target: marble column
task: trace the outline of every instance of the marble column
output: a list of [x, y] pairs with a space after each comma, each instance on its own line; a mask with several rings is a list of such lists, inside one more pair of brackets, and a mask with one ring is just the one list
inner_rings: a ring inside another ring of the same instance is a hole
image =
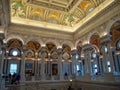
[[58, 48], [57, 52], [58, 54], [58, 73], [61, 81], [63, 79], [62, 66], [62, 48]]
[[91, 79], [90, 74], [91, 68], [90, 64], [91, 62], [91, 58], [90, 54], [91, 54], [89, 49], [86, 49], [84, 53], [85, 57], [84, 60], [85, 58], [85, 71], [84, 80], [90, 80]]
[[[3, 45], [4, 34], [2, 33], [0, 33], [0, 90], [4, 90], [5, 88], [5, 80], [2, 76], [3, 74], [3, 67], [5, 54], [6, 47], [7, 46]], [[0, 28], [0, 31], [3, 31], [4, 29], [5, 28]]]
[[5, 65], [4, 68], [4, 74], [9, 74], [8, 69], [8, 56], [9, 52], [6, 50], [5, 54], [4, 65]]
[[26, 47], [27, 46], [23, 45], [23, 51], [21, 53], [21, 67], [20, 71], [21, 69], [20, 74], [21, 78], [20, 83], [23, 84], [24, 84], [25, 80], [25, 53]]
[[1, 49], [1, 46], [0, 49], [0, 90], [3, 90], [5, 87], [5, 79], [3, 77], [3, 69], [4, 59], [5, 51]]
[[51, 74], [52, 76], [51, 69], [51, 63], [50, 59], [51, 61], [50, 54], [49, 52], [48, 57], [48, 68], [47, 66], [48, 71], [48, 75], [51, 80]]
[[45, 55], [46, 51], [45, 53], [46, 49], [45, 47], [41, 47], [41, 80], [45, 80], [46, 75], [45, 74]]
[[112, 54], [111, 43], [109, 43], [107, 44], [108, 52], [108, 57], [110, 62], [111, 72], [112, 74], [114, 71], [114, 67], [115, 69], [114, 64]]
[[107, 67], [107, 60], [105, 60], [109, 57], [107, 57], [107, 53], [105, 53], [104, 48], [105, 48], [104, 45], [102, 49], [103, 59], [103, 66], [104, 70], [103, 68], [104, 72], [108, 72]]
[[38, 54], [39, 53], [35, 52], [35, 59], [34, 64], [35, 66], [34, 71], [35, 69], [34, 74], [34, 79], [32, 80], [36, 80], [38, 76]]
[[[110, 47], [111, 43], [110, 35], [105, 35], [107, 36], [103, 36], [101, 39], [101, 43], [103, 47], [102, 49], [103, 59], [104, 73], [104, 81], [114, 81], [113, 70], [113, 65], [114, 67], [113, 63], [113, 59], [111, 49]], [[108, 67], [108, 63], [107, 63], [109, 60], [110, 64], [111, 72], [109, 72]], [[106, 47], [106, 51], [105, 49]]]
[[102, 68], [101, 63], [100, 57], [100, 53], [97, 52], [96, 55], [97, 68], [97, 70], [96, 80], [103, 80]]
[[115, 80], [116, 81], [120, 82], [120, 66], [118, 62], [120, 62], [120, 52], [119, 54], [120, 51], [118, 50], [115, 49], [117, 48], [112, 48], [114, 52], [113, 55], [114, 59], [113, 57], [114, 63], [114, 70], [115, 68], [114, 72]]
[[[113, 55], [114, 59], [113, 58], [114, 62], [114, 70], [115, 74], [117, 72], [119, 72], [119, 70], [117, 58], [119, 55], [120, 54], [116, 53], [118, 51], [114, 50], [117, 48], [112, 48], [114, 51]], [[119, 58], [118, 57], [118, 59], [119, 59]]]
[[74, 48], [71, 52], [72, 58], [71, 56], [72, 66], [72, 75], [73, 79], [76, 79], [76, 69], [77, 71], [76, 66], [76, 60], [77, 50], [75, 49]]

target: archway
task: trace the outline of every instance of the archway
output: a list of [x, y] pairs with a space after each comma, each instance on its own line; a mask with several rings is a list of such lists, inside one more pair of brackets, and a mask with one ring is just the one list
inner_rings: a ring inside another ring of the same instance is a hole
[[112, 25], [110, 30], [111, 40], [111, 47], [115, 48], [116, 49], [112, 50], [113, 61], [114, 65], [113, 63], [114, 66], [114, 69], [116, 73], [120, 72], [120, 51], [119, 47], [120, 35], [120, 20], [118, 21], [117, 21]]

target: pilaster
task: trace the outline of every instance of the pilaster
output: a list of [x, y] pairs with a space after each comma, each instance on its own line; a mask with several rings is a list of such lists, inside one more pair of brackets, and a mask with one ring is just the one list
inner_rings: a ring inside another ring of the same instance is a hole
[[41, 67], [41, 80], [45, 80], [45, 75], [46, 77], [45, 72], [45, 54], [46, 48], [45, 47], [41, 47], [41, 64], [42, 62]]
[[76, 66], [76, 56], [78, 52], [77, 53], [77, 49], [73, 49], [71, 52], [72, 58], [71, 56], [72, 66], [72, 74], [74, 76], [72, 76], [74, 80], [76, 77], [76, 69], [77, 71]]
[[[114, 66], [113, 61], [112, 52], [110, 46], [111, 48], [111, 38], [110, 40], [111, 36], [111, 35], [108, 34], [108, 35], [102, 37], [101, 39], [101, 43], [103, 47], [102, 50], [103, 58], [104, 72], [104, 81], [114, 81], [114, 78], [113, 71], [114, 73], [113, 69], [114, 71]], [[110, 64], [111, 71], [109, 71], [108, 66], [108, 62], [109, 60]], [[105, 52], [105, 47], [107, 49]]]
[[62, 66], [62, 48], [58, 48], [57, 50], [58, 56], [58, 71], [60, 78], [61, 81], [63, 79]]

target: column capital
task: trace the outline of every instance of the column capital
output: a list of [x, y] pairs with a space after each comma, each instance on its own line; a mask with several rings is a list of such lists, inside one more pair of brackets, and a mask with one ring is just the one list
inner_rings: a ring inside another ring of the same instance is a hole
[[85, 51], [90, 49], [91, 48], [91, 44], [86, 44], [82, 46], [82, 49]]
[[25, 50], [29, 49], [27, 48], [26, 45], [22, 45], [22, 49]]
[[79, 53], [78, 52], [77, 49], [73, 49], [71, 52], [71, 55], [75, 55]]
[[46, 47], [41, 47], [40, 51], [43, 52], [47, 51], [46, 50]]
[[106, 44], [111, 42], [111, 35], [109, 34], [106, 35], [100, 38], [101, 44]]
[[46, 47], [41, 47], [40, 51], [41, 55], [42, 60], [43, 59], [47, 56]]
[[63, 49], [62, 48], [58, 48], [57, 51], [58, 54], [62, 54]]

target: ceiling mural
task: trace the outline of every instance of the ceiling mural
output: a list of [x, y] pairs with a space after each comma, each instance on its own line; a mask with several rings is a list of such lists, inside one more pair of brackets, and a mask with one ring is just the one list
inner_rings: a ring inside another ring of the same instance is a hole
[[93, 34], [95, 35], [92, 35], [90, 39], [90, 42], [92, 45], [96, 45], [99, 49], [100, 47], [100, 38], [98, 34]]
[[40, 21], [36, 23], [40, 26], [40, 23], [44, 23], [56, 25], [66, 26], [71, 28], [75, 25], [77, 24], [85, 17], [101, 4], [107, 0], [11, 0], [10, 4], [11, 6], [11, 20], [12, 22], [16, 21], [12, 19], [16, 19], [20, 21], [18, 22], [25, 20]]
[[46, 49], [49, 54], [51, 54], [55, 51], [57, 50], [56, 44], [55, 46], [52, 42], [50, 42], [46, 44]]
[[20, 40], [16, 39], [12, 39], [8, 41], [7, 44], [8, 49], [15, 48], [22, 49], [22, 42]]
[[29, 41], [27, 44], [27, 48], [33, 50], [34, 52], [38, 52], [39, 51], [41, 46], [40, 45], [37, 41]]
[[62, 58], [65, 60], [71, 59], [70, 58], [71, 49], [68, 45], [64, 44], [63, 44], [62, 49], [63, 47]]

